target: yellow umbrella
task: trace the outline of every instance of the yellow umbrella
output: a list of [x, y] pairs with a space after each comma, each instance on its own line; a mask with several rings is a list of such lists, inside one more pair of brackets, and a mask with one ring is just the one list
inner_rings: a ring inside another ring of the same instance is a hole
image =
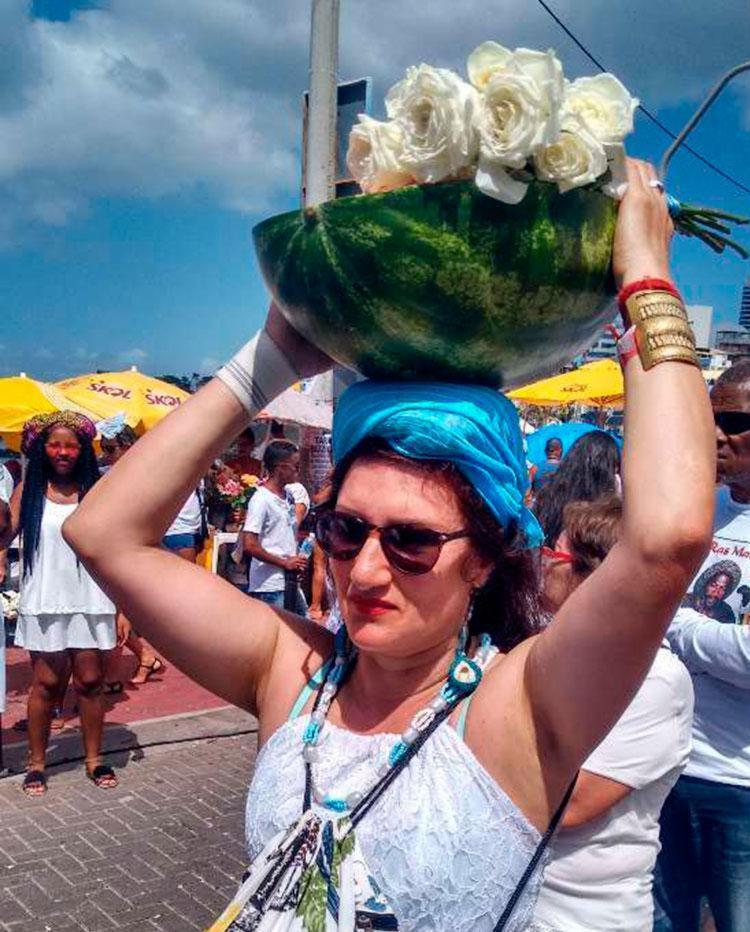
[[508, 393], [508, 397], [518, 402], [543, 406], [553, 406], [577, 403], [597, 407], [617, 407], [621, 405], [624, 395], [624, 387], [622, 374], [619, 364], [613, 360], [606, 359], [587, 364], [573, 371], [528, 385]]
[[0, 378], [0, 435], [8, 447], [17, 451], [20, 447], [21, 435], [24, 423], [33, 416], [65, 409], [76, 411], [96, 420], [96, 415], [80, 405], [74, 403], [68, 399], [53, 385], [29, 378], [24, 373], [19, 376]]
[[126, 371], [84, 375], [57, 382], [57, 387], [66, 398], [95, 412], [99, 420], [123, 413], [127, 425], [134, 428], [148, 430], [188, 398], [189, 394], [173, 385], [141, 373], [135, 367]]

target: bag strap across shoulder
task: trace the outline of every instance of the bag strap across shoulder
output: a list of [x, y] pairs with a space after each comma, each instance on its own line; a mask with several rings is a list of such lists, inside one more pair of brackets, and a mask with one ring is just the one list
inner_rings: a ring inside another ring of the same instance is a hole
[[505, 908], [492, 932], [502, 932], [505, 928], [510, 917], [528, 882], [531, 877], [555, 832], [563, 816], [574, 790], [578, 775], [578, 773], [569, 786], [560, 804], [554, 814], [547, 829], [541, 839], [526, 869], [517, 884], [507, 903]]
[[[455, 710], [456, 704], [451, 705], [436, 715], [428, 727], [423, 730], [395, 765], [369, 792], [352, 811], [349, 818], [349, 825], [346, 834], [351, 832], [408, 764], [432, 734]], [[565, 793], [525, 870], [518, 882], [492, 932], [503, 932], [516, 906], [560, 823], [574, 790], [578, 775], [577, 773]], [[312, 799], [312, 772], [310, 763], [305, 764], [305, 776], [304, 811], [310, 807]], [[322, 696], [322, 690], [318, 689], [313, 708], [316, 709]]]

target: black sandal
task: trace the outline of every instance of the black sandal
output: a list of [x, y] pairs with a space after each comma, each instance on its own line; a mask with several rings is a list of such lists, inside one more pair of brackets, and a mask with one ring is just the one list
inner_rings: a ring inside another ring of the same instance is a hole
[[[105, 789], [114, 789], [118, 784], [118, 779], [113, 769], [109, 765], [99, 764], [90, 771], [86, 767], [86, 775], [98, 788]], [[107, 781], [115, 781], [113, 782], [105, 782]]]
[[166, 668], [164, 663], [156, 656], [150, 665], [148, 664], [139, 663], [136, 672], [137, 676], [138, 671], [142, 669], [146, 671], [144, 679], [139, 681], [132, 678], [128, 681], [130, 685], [135, 686], [145, 685], [152, 675], [163, 672]]
[[47, 782], [44, 772], [36, 769], [27, 771], [22, 784], [22, 789], [25, 795], [30, 798], [35, 798], [43, 796], [47, 790]]

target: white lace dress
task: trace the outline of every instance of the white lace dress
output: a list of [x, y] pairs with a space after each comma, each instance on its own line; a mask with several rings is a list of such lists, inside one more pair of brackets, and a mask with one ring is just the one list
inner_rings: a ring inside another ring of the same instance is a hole
[[[428, 740], [417, 755], [355, 829], [368, 865], [398, 917], [403, 932], [491, 932], [538, 844], [541, 837], [481, 765], [451, 725], [444, 722]], [[290, 826], [301, 815], [304, 787], [301, 735], [310, 716], [304, 715], [281, 726], [260, 751], [246, 804], [246, 833], [250, 858], [255, 858], [274, 835]], [[315, 765], [316, 785], [339, 798], [355, 790], [368, 789], [377, 778], [376, 771], [399, 736], [393, 734], [357, 735], [328, 723], [320, 739], [320, 762]], [[541, 882], [543, 858], [506, 927], [506, 932], [520, 932], [528, 926]]]

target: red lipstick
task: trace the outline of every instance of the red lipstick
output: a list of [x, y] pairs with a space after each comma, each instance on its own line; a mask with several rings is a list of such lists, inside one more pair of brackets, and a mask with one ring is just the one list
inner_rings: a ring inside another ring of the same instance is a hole
[[395, 608], [394, 604], [382, 599], [370, 598], [359, 596], [351, 596], [350, 601], [361, 614], [373, 617], [380, 615]]

